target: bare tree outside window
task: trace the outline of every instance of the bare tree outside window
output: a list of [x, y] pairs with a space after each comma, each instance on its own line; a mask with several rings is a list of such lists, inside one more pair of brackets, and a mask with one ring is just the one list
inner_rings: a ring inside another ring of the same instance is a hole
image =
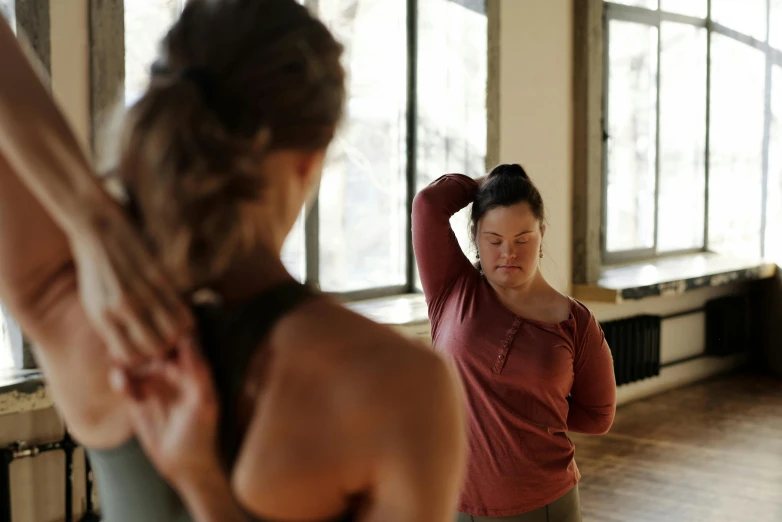
[[726, 36], [715, 34], [712, 38], [712, 93], [709, 198], [709, 248], [719, 252], [738, 254], [742, 257], [758, 257], [761, 253], [761, 219], [765, 78], [765, 58], [762, 52]]
[[782, 170], [779, 91], [782, 86], [782, 0], [663, 0], [659, 2], [629, 1], [605, 2], [607, 58], [605, 126], [604, 264], [647, 259], [663, 255], [710, 251], [751, 259], [764, 256], [773, 260], [782, 259]]
[[324, 172], [320, 193], [320, 283], [323, 291], [346, 292], [375, 287], [405, 285], [407, 245], [404, 226], [406, 206], [406, 120], [407, 36], [405, 3], [397, 0], [319, 0], [318, 13], [346, 48], [343, 60], [348, 76], [348, 98], [345, 121], [336, 138]]
[[652, 248], [654, 244], [655, 166], [657, 158], [656, 143], [656, 124], [657, 28], [635, 23], [620, 21], [611, 21], [608, 29], [610, 41], [618, 43], [609, 46], [607, 177], [607, 250], [612, 252]]

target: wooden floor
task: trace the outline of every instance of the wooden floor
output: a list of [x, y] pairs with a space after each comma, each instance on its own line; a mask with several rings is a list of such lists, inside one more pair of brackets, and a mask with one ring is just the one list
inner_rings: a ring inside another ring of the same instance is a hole
[[580, 488], [584, 522], [782, 522], [782, 382], [765, 377], [743, 375], [718, 379], [671, 392], [619, 408], [614, 425], [609, 434], [601, 437], [573, 436], [576, 447], [576, 459], [583, 476]]

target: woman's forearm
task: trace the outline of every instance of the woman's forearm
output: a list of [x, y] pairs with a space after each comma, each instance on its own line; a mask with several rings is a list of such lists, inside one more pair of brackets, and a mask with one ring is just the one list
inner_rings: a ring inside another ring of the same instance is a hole
[[[3, 73], [0, 83], [0, 154], [12, 169], [0, 171], [1, 175], [16, 175], [62, 229], [70, 236], [81, 224], [91, 218], [90, 212], [111, 200], [93, 173], [89, 163], [64, 117], [58, 109], [5, 21], [0, 18], [0, 69]], [[15, 194], [2, 194], [0, 199], [13, 198]]]
[[569, 431], [586, 434], [599, 435], [607, 433], [612, 425], [615, 413], [615, 406], [611, 405], [600, 407], [584, 408], [570, 397], [568, 398], [569, 408], [567, 423]]

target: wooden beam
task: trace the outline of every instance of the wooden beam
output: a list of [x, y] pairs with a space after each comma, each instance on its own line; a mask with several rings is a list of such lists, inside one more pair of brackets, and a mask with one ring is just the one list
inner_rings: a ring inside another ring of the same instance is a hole
[[89, 19], [90, 87], [91, 139], [93, 151], [97, 150], [97, 138], [109, 115], [124, 97], [125, 63], [124, 0], [89, 0]]
[[487, 61], [486, 109], [487, 113], [487, 141], [485, 166], [487, 172], [499, 163], [500, 137], [500, 13], [500, 0], [486, 0], [487, 30]]
[[17, 31], [25, 38], [46, 72], [47, 76], [51, 76], [51, 31], [50, 8], [50, 0], [15, 0], [15, 15]]
[[603, 23], [603, 0], [574, 0], [574, 46], [573, 105], [574, 113], [573, 160], [573, 283], [578, 284], [596, 283], [599, 278], [602, 260], [603, 129], [603, 60], [604, 56]]

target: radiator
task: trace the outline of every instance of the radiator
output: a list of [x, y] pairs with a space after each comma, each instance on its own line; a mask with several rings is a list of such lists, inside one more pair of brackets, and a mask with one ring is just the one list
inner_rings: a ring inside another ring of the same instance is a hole
[[643, 315], [630, 318], [600, 323], [613, 356], [617, 386], [659, 375], [660, 371], [660, 338], [661, 320], [660, 316]]
[[715, 355], [721, 356], [744, 352], [750, 343], [751, 332], [749, 311], [750, 307], [748, 295], [730, 295], [724, 297], [713, 299], [707, 302], [705, 307], [706, 317], [706, 354]]
[[[11, 473], [10, 466], [16, 460], [26, 458], [34, 458], [43, 453], [54, 451], [63, 451], [65, 455], [65, 466], [63, 470], [65, 478], [65, 486], [64, 491], [65, 505], [64, 522], [74, 522], [73, 489], [73, 463], [74, 451], [77, 445], [66, 432], [62, 440], [44, 444], [34, 445], [21, 441], [4, 448], [0, 446], [0, 522], [14, 522], [12, 518], [11, 493]], [[86, 507], [84, 515], [80, 518], [78, 522], [100, 522], [100, 517], [94, 509], [92, 500], [93, 488], [92, 475], [88, 460], [86, 463]]]

